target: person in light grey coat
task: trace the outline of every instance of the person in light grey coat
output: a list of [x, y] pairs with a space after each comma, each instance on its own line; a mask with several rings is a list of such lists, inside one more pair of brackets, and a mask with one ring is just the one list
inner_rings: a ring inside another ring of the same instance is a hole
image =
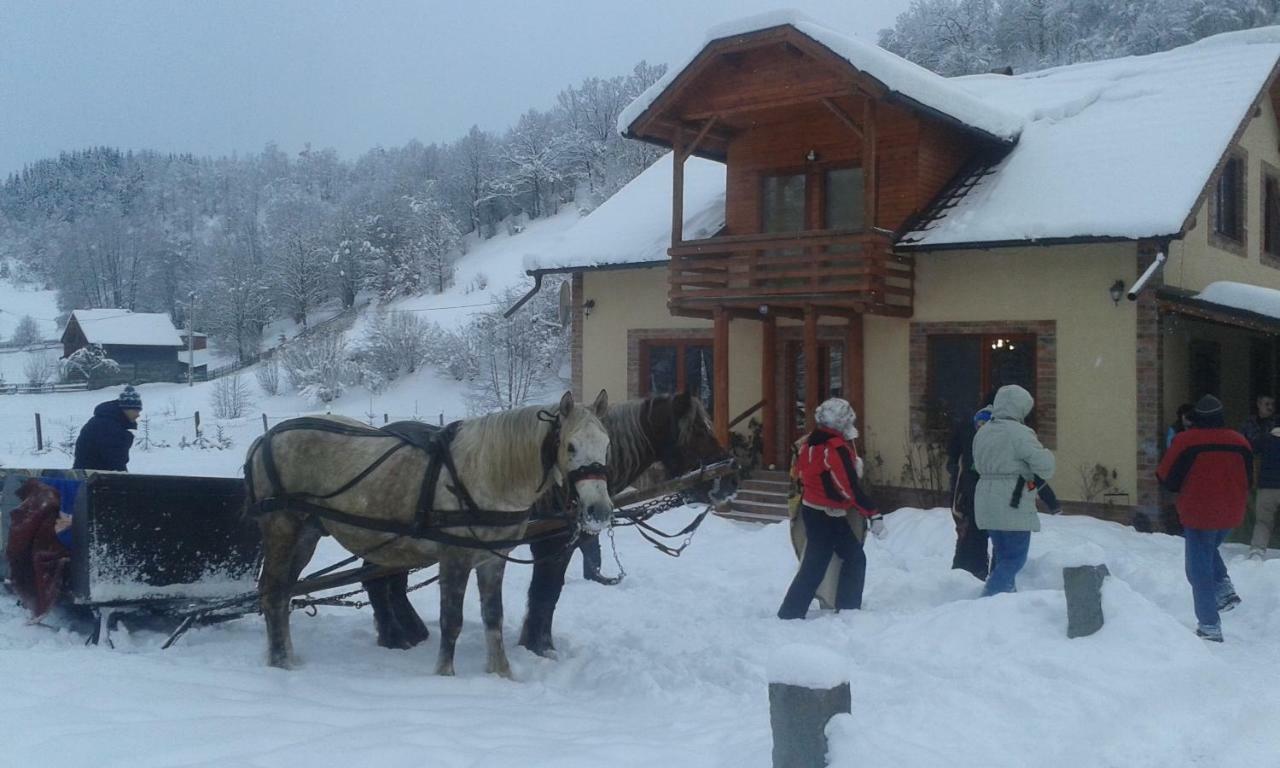
[[989, 532], [993, 547], [993, 564], [983, 595], [1016, 591], [1015, 578], [1027, 560], [1031, 532], [1041, 530], [1036, 507], [1036, 495], [1039, 485], [1052, 477], [1055, 467], [1054, 455], [1042, 446], [1034, 431], [1023, 423], [1035, 404], [1030, 394], [1019, 385], [1007, 385], [999, 389], [992, 405], [992, 419], [973, 439], [974, 468], [979, 475], [974, 504], [976, 522], [980, 528]]

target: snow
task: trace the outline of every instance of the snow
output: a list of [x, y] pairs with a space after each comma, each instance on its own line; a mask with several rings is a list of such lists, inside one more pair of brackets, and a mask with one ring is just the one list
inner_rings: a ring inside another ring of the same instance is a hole
[[30, 285], [22, 285], [6, 280], [0, 279], [0, 341], [8, 341], [23, 316], [30, 315], [36, 321], [42, 338], [49, 340], [58, 339], [58, 321], [57, 292], [53, 290], [42, 290]]
[[[667, 153], [600, 206], [546, 245], [526, 254], [523, 265], [526, 270], [559, 269], [667, 261], [671, 235], [673, 154]], [[723, 228], [725, 220], [725, 166], [720, 163], [692, 156], [686, 161], [684, 183], [684, 235], [687, 241], [711, 237]]]
[[1178, 234], [1215, 167], [1280, 58], [1280, 27], [1219, 35], [1169, 52], [1060, 67], [1016, 76], [980, 75], [953, 79], [954, 83], [984, 102], [1024, 116], [1025, 125], [1014, 149], [937, 223], [904, 236], [899, 244], [929, 246], [1074, 237], [1143, 238]]
[[1242, 283], [1227, 281], [1220, 281], [1209, 284], [1193, 298], [1223, 306], [1247, 311], [1273, 318], [1280, 319], [1280, 290]]
[[184, 345], [168, 313], [136, 313], [126, 309], [75, 309], [72, 314], [89, 343], [104, 345], [167, 346], [179, 347]]
[[[166, 652], [159, 633], [116, 631], [116, 649], [84, 647], [80, 636], [27, 625], [9, 600], [0, 606], [0, 676], [6, 681], [5, 762], [49, 766], [292, 766], [570, 766], [765, 768], [770, 765], [769, 664], [780, 650], [795, 644], [823, 648], [841, 659], [851, 679], [853, 713], [830, 722], [832, 766], [860, 768], [1146, 766], [1272, 765], [1280, 745], [1271, 714], [1280, 706], [1280, 667], [1275, 662], [1274, 639], [1280, 631], [1280, 560], [1249, 564], [1242, 547], [1228, 545], [1225, 556], [1244, 603], [1224, 617], [1225, 645], [1208, 644], [1194, 637], [1190, 594], [1182, 572], [1181, 539], [1084, 518], [1045, 517], [1016, 594], [979, 599], [979, 582], [949, 567], [955, 531], [947, 510], [901, 510], [888, 516], [889, 538], [868, 543], [866, 610], [835, 614], [814, 609], [807, 621], [783, 622], [773, 616], [796, 566], [786, 529], [708, 519], [682, 558], [666, 558], [625, 528], [614, 537], [629, 576], [615, 588], [582, 581], [573, 563], [555, 621], [559, 660], [540, 659], [514, 646], [530, 572], [524, 565], [507, 568], [505, 633], [516, 682], [484, 675], [485, 642], [474, 588], [467, 596], [455, 678], [434, 677], [439, 593], [432, 586], [409, 595], [432, 629], [432, 639], [410, 652], [377, 649], [370, 612], [323, 607], [315, 618], [296, 611], [291, 621], [300, 668], [287, 672], [264, 667], [265, 629], [258, 615], [192, 631]], [[1063, 553], [1101, 553], [1113, 573], [1104, 586], [1105, 627], [1094, 636], [1068, 640], [1060, 569]], [[677, 531], [694, 513], [685, 508], [658, 517], [660, 527]], [[344, 554], [326, 538], [311, 569], [335, 561]]]
[[[747, 17], [714, 27], [708, 32], [705, 45], [714, 41], [784, 25], [789, 25], [845, 60], [856, 69], [876, 79], [894, 93], [900, 94], [949, 116], [961, 123], [1001, 141], [1016, 140], [1023, 123], [1016, 113], [982, 101], [947, 79], [874, 45], [837, 32], [796, 11], [782, 10]], [[630, 127], [701, 53], [701, 48], [678, 65], [670, 67], [665, 75], [636, 99], [620, 114], [617, 124], [619, 132], [626, 135]]]
[[177, 360], [184, 366], [191, 364], [196, 368], [203, 366], [208, 366], [211, 358], [210, 350], [204, 349], [187, 351], [186, 349], [181, 349], [176, 352]]
[[818, 689], [830, 689], [850, 681], [848, 670], [850, 661], [836, 652], [822, 647], [793, 642], [774, 651], [767, 664], [767, 678], [769, 682]]

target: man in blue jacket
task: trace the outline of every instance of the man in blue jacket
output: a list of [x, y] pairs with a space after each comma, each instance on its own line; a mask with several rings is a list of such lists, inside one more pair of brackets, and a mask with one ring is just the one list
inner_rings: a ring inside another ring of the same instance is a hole
[[130, 384], [121, 393], [117, 399], [101, 403], [95, 407], [94, 414], [80, 431], [76, 443], [73, 469], [127, 471], [130, 449], [135, 437], [130, 430], [136, 429], [142, 405], [141, 397]]

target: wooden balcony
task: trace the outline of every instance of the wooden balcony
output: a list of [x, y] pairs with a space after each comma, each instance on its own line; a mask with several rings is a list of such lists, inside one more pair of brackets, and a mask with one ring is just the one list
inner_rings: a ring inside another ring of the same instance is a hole
[[763, 305], [777, 315], [799, 314], [807, 307], [826, 313], [860, 313], [910, 317], [912, 313], [914, 265], [913, 257], [892, 252], [890, 233], [879, 229], [870, 232], [825, 230], [763, 235], [727, 236], [684, 242], [669, 249], [669, 303], [674, 313], [703, 316], [719, 308], [744, 313], [757, 313]]

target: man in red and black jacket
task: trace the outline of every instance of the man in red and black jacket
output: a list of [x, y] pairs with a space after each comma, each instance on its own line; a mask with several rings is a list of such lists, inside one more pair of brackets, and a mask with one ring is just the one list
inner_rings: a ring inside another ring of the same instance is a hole
[[1249, 442], [1238, 432], [1224, 427], [1223, 406], [1215, 396], [1206, 395], [1198, 401], [1192, 414], [1193, 427], [1176, 435], [1157, 471], [1157, 477], [1164, 488], [1179, 494], [1175, 503], [1184, 529], [1186, 575], [1191, 586], [1199, 636], [1208, 640], [1223, 642], [1219, 612], [1230, 610], [1240, 603], [1218, 549], [1230, 531], [1242, 523], [1252, 481], [1253, 459]]
[[857, 470], [858, 458], [852, 440], [857, 437], [856, 416], [846, 400], [834, 398], [823, 403], [815, 413], [816, 429], [801, 443], [796, 460], [802, 495], [801, 517], [805, 527], [806, 544], [802, 562], [778, 612], [781, 619], [802, 619], [825, 575], [833, 555], [839, 555], [843, 561], [837, 586], [836, 609], [860, 609], [867, 561], [861, 544], [853, 534], [845, 518], [851, 509], [869, 518], [871, 532], [880, 538], [885, 535], [884, 522], [874, 503], [862, 488]]

